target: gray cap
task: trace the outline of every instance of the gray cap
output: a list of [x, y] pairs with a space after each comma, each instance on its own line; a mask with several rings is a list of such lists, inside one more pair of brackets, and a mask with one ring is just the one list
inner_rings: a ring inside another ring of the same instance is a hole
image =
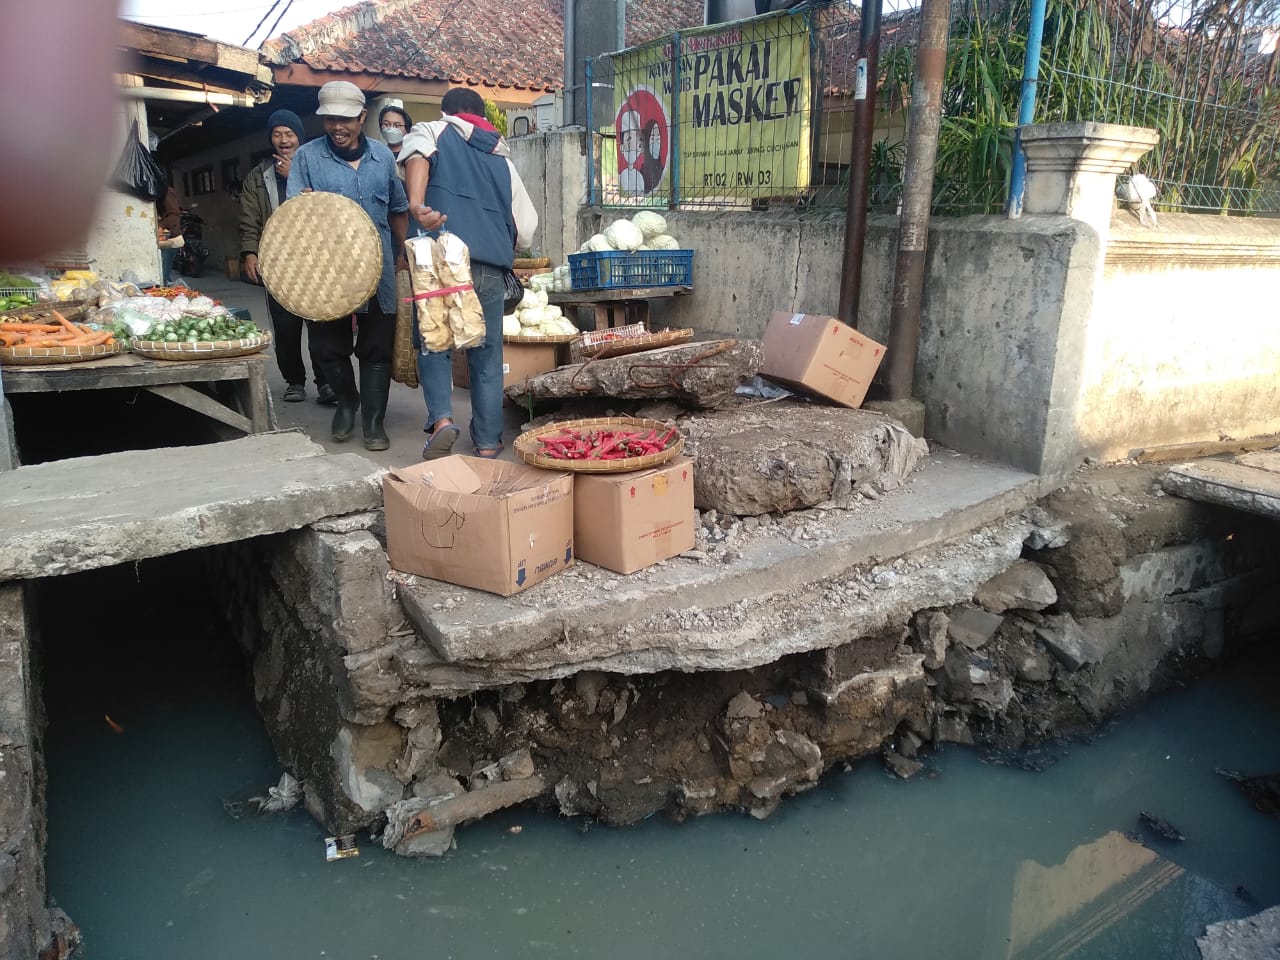
[[332, 81], [324, 84], [319, 90], [316, 114], [320, 116], [332, 116], [348, 118], [357, 117], [366, 105], [365, 95], [355, 84], [348, 81]]

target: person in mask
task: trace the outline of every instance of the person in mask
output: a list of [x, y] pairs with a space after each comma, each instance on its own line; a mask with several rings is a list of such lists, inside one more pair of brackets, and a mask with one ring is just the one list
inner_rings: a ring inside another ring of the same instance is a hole
[[[392, 101], [384, 106], [379, 113], [379, 125], [382, 139], [389, 147], [393, 155], [398, 159], [404, 137], [412, 126], [413, 122], [401, 104], [397, 101]], [[397, 163], [397, 172], [403, 180], [404, 172]]]

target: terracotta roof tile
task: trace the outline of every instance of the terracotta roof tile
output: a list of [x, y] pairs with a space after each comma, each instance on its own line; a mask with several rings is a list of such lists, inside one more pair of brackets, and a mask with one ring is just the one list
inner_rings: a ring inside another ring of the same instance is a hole
[[[432, 0], [363, 0], [270, 40], [264, 47], [264, 55], [278, 65], [299, 61], [316, 70], [375, 74], [524, 89], [553, 91], [562, 88], [563, 32], [563, 0]], [[631, 46], [702, 22], [701, 0], [632, 0], [628, 5], [627, 43]]]

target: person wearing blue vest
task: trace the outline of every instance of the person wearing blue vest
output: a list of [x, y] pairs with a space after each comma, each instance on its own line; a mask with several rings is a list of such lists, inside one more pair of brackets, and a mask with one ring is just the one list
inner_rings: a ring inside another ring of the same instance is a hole
[[[484, 116], [484, 101], [477, 92], [466, 88], [452, 88], [441, 99], [442, 120], [415, 124], [404, 140], [397, 160], [404, 168], [410, 216], [426, 233], [435, 234], [445, 225], [469, 246], [473, 284], [485, 314], [486, 341], [466, 351], [470, 377], [472, 417], [469, 431], [476, 456], [493, 459], [502, 452], [503, 392], [502, 322], [504, 295], [504, 271], [512, 266], [516, 247], [528, 245], [538, 223], [537, 213], [511, 160], [506, 142]], [[416, 363], [427, 409], [425, 460], [449, 454], [460, 432], [452, 413], [452, 351], [431, 352], [420, 348]]]

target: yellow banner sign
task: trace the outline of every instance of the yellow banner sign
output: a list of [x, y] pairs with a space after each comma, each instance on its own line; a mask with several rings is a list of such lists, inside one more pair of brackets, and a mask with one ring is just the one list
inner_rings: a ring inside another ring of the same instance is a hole
[[733, 202], [749, 198], [797, 195], [808, 189], [811, 169], [812, 69], [810, 16], [807, 12], [775, 14], [681, 33], [678, 56], [670, 39], [635, 48], [614, 56], [615, 156], [605, 158], [607, 184], [611, 159], [616, 163], [616, 190], [606, 190], [605, 200], [666, 202], [675, 182], [678, 201]]

